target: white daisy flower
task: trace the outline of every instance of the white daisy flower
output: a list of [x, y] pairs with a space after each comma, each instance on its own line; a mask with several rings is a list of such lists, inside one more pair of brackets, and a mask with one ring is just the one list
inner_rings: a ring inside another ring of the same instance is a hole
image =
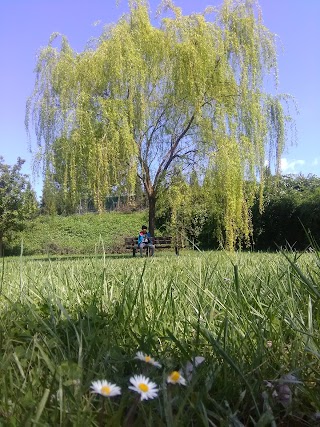
[[152, 356], [147, 355], [142, 352], [137, 352], [136, 355], [135, 359], [138, 359], [150, 364], [151, 364], [156, 367], [161, 368], [161, 364], [153, 359], [155, 358], [150, 357]]
[[130, 383], [133, 385], [128, 387], [130, 389], [140, 394], [141, 396], [141, 400], [145, 400], [152, 399], [156, 397], [157, 397], [159, 389], [157, 388], [157, 384], [151, 381], [146, 377], [142, 375], [136, 375], [130, 378]]
[[187, 380], [190, 381], [191, 381], [193, 374], [194, 368], [198, 367], [200, 364], [204, 362], [205, 358], [201, 356], [196, 356], [193, 361], [188, 361], [183, 371]]
[[101, 394], [103, 396], [107, 397], [111, 397], [116, 396], [121, 394], [121, 390], [120, 387], [107, 381], [108, 380], [96, 380], [98, 381], [93, 381], [91, 387], [93, 393]]
[[184, 377], [179, 373], [181, 372], [176, 371], [172, 371], [167, 378], [167, 382], [173, 384], [175, 384], [186, 385], [186, 381]]

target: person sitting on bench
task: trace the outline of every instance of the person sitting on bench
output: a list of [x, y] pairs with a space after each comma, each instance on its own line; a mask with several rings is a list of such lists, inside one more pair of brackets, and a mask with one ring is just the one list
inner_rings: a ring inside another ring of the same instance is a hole
[[150, 252], [150, 256], [153, 256], [154, 254], [155, 246], [153, 245], [151, 236], [149, 232], [147, 232], [147, 226], [143, 225], [142, 224], [141, 230], [138, 237], [138, 247], [140, 250], [140, 255], [142, 258], [143, 254], [143, 248], [148, 247], [148, 248]]

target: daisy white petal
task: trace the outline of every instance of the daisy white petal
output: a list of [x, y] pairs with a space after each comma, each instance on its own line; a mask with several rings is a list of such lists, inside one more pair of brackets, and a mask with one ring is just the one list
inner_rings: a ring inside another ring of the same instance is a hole
[[116, 396], [121, 394], [121, 390], [120, 387], [107, 381], [108, 380], [96, 380], [98, 381], [93, 381], [91, 387], [93, 393], [96, 393], [106, 397], [111, 397]]
[[136, 355], [135, 359], [138, 359], [145, 362], [150, 364], [156, 367], [161, 368], [161, 364], [153, 359], [150, 355], [146, 355], [145, 353], [139, 351], [139, 352], [136, 353]]
[[179, 371], [172, 371], [167, 378], [167, 382], [173, 384], [175, 384], [186, 385], [186, 381], [184, 377], [183, 377]]
[[128, 388], [140, 394], [141, 398], [141, 401], [144, 400], [152, 399], [158, 396], [158, 392], [159, 390], [154, 382], [150, 381], [150, 379], [142, 375], [136, 375], [130, 378], [130, 383], [133, 385]]
[[194, 361], [188, 361], [183, 371], [187, 380], [190, 381], [191, 381], [193, 374], [193, 372], [194, 368], [204, 362], [205, 358], [201, 356], [196, 356], [194, 359]]

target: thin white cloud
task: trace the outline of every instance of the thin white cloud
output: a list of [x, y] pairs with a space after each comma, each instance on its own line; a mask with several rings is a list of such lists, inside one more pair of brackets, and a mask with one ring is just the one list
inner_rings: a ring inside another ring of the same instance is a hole
[[313, 162], [312, 160], [312, 165], [315, 166], [319, 165], [320, 163], [320, 159], [318, 158], [314, 158]]
[[289, 160], [285, 158], [281, 158], [281, 171], [284, 172], [288, 171], [291, 172], [297, 172], [296, 167], [300, 165], [300, 166], [305, 164], [305, 161], [303, 160], [298, 160], [292, 159], [294, 160]]

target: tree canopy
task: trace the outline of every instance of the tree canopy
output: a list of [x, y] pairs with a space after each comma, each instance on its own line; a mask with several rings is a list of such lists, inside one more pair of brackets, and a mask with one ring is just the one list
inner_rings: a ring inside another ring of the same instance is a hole
[[0, 155], [0, 258], [3, 254], [3, 242], [4, 238], [10, 238], [11, 233], [15, 231], [19, 231], [23, 229], [27, 220], [37, 211], [37, 204], [35, 194], [32, 190], [27, 175], [21, 173], [21, 168], [24, 162], [25, 161], [18, 157], [16, 165], [10, 166], [4, 163], [4, 159]]
[[[237, 240], [247, 237], [250, 232], [250, 209], [257, 183], [263, 188], [265, 159], [274, 159], [277, 171], [285, 142], [285, 129], [289, 118], [285, 109], [287, 97], [270, 93], [264, 89], [265, 78], [270, 75], [277, 87], [277, 49], [275, 36], [264, 26], [260, 9], [255, 0], [225, 0], [220, 8], [212, 8], [186, 16], [170, 1], [162, 1], [158, 12], [164, 17], [158, 26], [152, 24], [147, 0], [129, 0], [129, 13], [121, 17], [117, 23], [106, 27], [99, 39], [90, 42], [84, 52], [76, 53], [63, 35], [60, 45], [55, 46], [57, 34], [52, 36], [47, 47], [39, 52], [34, 91], [27, 104], [26, 124], [28, 128], [34, 124], [39, 146], [37, 155], [47, 180], [57, 181], [69, 203], [78, 203], [83, 193], [87, 194], [89, 188], [98, 209], [102, 208], [105, 196], [116, 187], [129, 194], [133, 193], [137, 175], [141, 179], [149, 200], [149, 227], [153, 233], [157, 195], [160, 186], [174, 168], [180, 165], [186, 172], [194, 163], [212, 185], [212, 196], [220, 201], [220, 216], [221, 238], [228, 247], [232, 248]], [[249, 180], [253, 186], [245, 185]]]

